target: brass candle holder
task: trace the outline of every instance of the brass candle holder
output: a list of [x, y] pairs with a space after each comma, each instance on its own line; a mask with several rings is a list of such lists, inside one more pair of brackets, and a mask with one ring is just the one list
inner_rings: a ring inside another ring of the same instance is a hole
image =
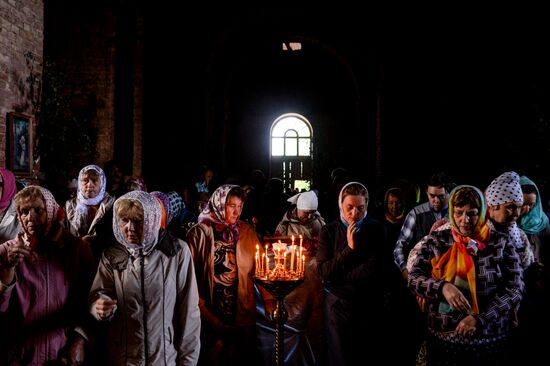
[[276, 307], [272, 315], [273, 320], [275, 324], [275, 365], [282, 366], [284, 358], [284, 326], [288, 318], [288, 314], [284, 304], [285, 297], [304, 281], [304, 258], [302, 252], [301, 239], [299, 249], [294, 243], [294, 237], [292, 237], [292, 244], [290, 247], [290, 258], [287, 262], [287, 245], [279, 241], [272, 244], [272, 250], [274, 261], [272, 266], [269, 258], [268, 245], [265, 245], [265, 252], [260, 254], [260, 248], [257, 244], [256, 261], [256, 268], [254, 281], [275, 297], [276, 303]]

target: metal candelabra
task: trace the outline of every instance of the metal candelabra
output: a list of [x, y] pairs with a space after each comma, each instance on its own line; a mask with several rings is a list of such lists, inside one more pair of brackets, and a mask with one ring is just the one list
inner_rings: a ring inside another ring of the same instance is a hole
[[263, 277], [254, 277], [254, 281], [256, 282], [276, 298], [276, 308], [273, 313], [273, 317], [275, 324], [275, 366], [283, 366], [284, 354], [284, 325], [289, 317], [285, 307], [284, 302], [285, 297], [295, 289], [300, 284], [304, 281], [303, 277], [291, 279], [270, 279]]

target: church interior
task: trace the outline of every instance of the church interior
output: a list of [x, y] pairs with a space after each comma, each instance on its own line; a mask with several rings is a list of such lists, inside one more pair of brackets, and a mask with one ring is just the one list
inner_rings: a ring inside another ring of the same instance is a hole
[[[261, 169], [268, 177], [282, 177], [290, 190], [298, 176], [312, 187], [326, 189], [332, 169], [343, 166], [367, 184], [387, 183], [402, 178], [421, 181], [433, 171], [446, 171], [458, 182], [485, 186], [502, 171], [513, 170], [531, 175], [543, 187], [547, 186], [549, 80], [548, 57], [541, 46], [542, 35], [536, 21], [522, 28], [497, 20], [473, 17], [467, 22], [444, 15], [433, 17], [377, 11], [360, 11], [359, 7], [210, 7], [205, 5], [182, 12], [172, 6], [136, 1], [23, 1], [21, 7], [2, 1], [3, 38], [11, 41], [0, 47], [3, 58], [4, 94], [0, 127], [5, 135], [1, 158], [10, 167], [9, 111], [32, 116], [33, 140], [32, 167], [19, 173], [23, 177], [54, 187], [75, 176], [83, 165], [94, 163], [101, 166], [110, 159], [120, 162], [127, 176], [142, 176], [152, 187], [162, 190], [196, 179], [204, 165], [213, 166], [221, 179], [238, 182], [245, 181], [252, 170]], [[273, 156], [273, 126], [281, 117], [295, 115], [308, 122], [309, 153], [299, 159]]]

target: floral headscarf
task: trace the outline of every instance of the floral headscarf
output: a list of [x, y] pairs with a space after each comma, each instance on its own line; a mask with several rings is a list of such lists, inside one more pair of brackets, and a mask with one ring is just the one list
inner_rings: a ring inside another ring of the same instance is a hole
[[0, 198], [0, 210], [3, 210], [9, 207], [13, 198], [17, 192], [16, 181], [14, 174], [9, 170], [4, 168], [0, 168], [0, 173], [3, 178], [3, 186], [2, 195]]
[[[477, 300], [475, 266], [472, 256], [477, 255], [477, 251], [485, 250], [485, 242], [488, 238], [490, 234], [490, 229], [487, 223], [486, 212], [487, 208], [481, 191], [474, 186], [464, 185], [459, 185], [451, 192], [449, 200], [449, 218], [452, 227], [451, 232], [455, 241], [450, 249], [441, 256], [432, 257], [432, 277], [436, 279], [441, 279], [449, 282], [459, 287], [468, 289], [471, 295], [472, 301], [472, 310], [473, 314], [479, 314], [479, 308]], [[478, 220], [474, 225], [473, 234], [468, 237], [461, 234], [454, 218], [453, 212], [455, 208], [453, 202], [456, 195], [461, 192], [471, 190], [479, 197], [480, 204], [478, 215]]]
[[238, 187], [237, 185], [225, 184], [215, 190], [209, 200], [208, 203], [198, 217], [198, 221], [201, 223], [213, 223], [216, 230], [221, 231], [223, 240], [229, 243], [238, 241], [240, 236], [238, 224], [227, 224], [225, 216], [225, 207], [228, 195], [233, 188]]
[[[157, 242], [160, 228], [161, 218], [161, 208], [160, 204], [155, 197], [148, 193], [143, 191], [130, 191], [117, 199], [113, 206], [114, 213], [113, 218], [113, 230], [116, 240], [128, 248], [131, 253], [137, 249], [142, 249], [146, 252], [149, 252]], [[124, 200], [128, 200], [137, 201], [143, 209], [143, 235], [142, 242], [138, 245], [133, 244], [128, 242], [119, 225], [119, 218], [116, 213], [118, 205]]]
[[544, 213], [540, 196], [540, 193], [536, 184], [527, 177], [523, 175], [520, 179], [520, 185], [531, 185], [535, 187], [536, 193], [536, 201], [534, 206], [528, 213], [521, 216], [518, 221], [518, 226], [524, 231], [528, 234], [535, 234], [540, 232], [544, 230], [548, 224], [549, 220], [546, 214]]

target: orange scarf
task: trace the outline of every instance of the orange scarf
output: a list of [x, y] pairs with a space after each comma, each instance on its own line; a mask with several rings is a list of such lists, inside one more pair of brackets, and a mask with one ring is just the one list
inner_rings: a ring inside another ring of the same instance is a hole
[[[476, 187], [467, 185], [462, 185], [454, 188], [450, 195], [449, 204], [449, 217], [452, 227], [451, 231], [454, 241], [450, 249], [441, 256], [437, 256], [431, 259], [432, 269], [432, 278], [439, 280], [444, 280], [460, 288], [469, 290], [471, 297], [472, 314], [479, 314], [479, 308], [477, 298], [475, 264], [472, 257], [476, 255], [478, 251], [483, 251], [490, 234], [490, 230], [486, 220], [486, 207], [483, 195]], [[473, 231], [473, 235], [470, 237], [462, 235], [458, 230], [454, 217], [454, 200], [456, 195], [464, 190], [474, 190], [478, 195], [480, 200], [479, 217]]]
[[477, 254], [477, 250], [481, 251], [485, 249], [484, 242], [488, 239], [490, 232], [489, 226], [485, 222], [479, 226], [479, 231], [474, 234], [474, 239], [460, 235], [453, 227], [452, 234], [455, 241], [451, 248], [441, 256], [437, 256], [431, 259], [432, 269], [432, 278], [439, 280], [444, 280], [455, 285], [463, 283], [458, 286], [464, 288], [463, 284], [467, 284], [472, 300], [472, 314], [479, 314], [476, 287], [476, 275], [474, 261], [472, 256]]

